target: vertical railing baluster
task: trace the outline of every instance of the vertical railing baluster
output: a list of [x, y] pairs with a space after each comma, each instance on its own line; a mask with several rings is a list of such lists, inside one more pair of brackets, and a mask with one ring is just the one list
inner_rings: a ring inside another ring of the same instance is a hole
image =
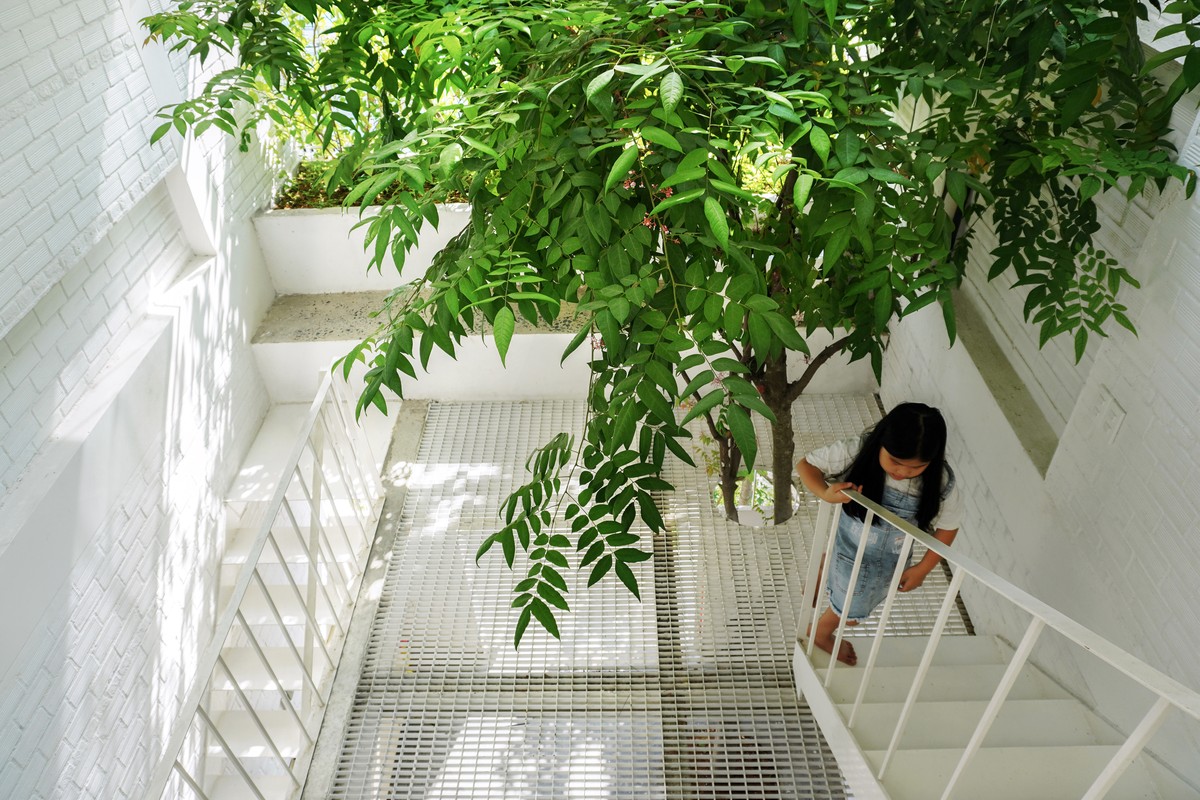
[[[308, 546], [304, 548], [307, 554], [307, 583], [303, 602], [307, 608], [316, 609], [319, 580], [318, 569], [313, 553], [320, 534], [323, 495], [318, 477], [321, 473], [323, 433], [319, 422], [315, 420], [306, 445], [312, 456], [312, 495], [307, 497], [309, 504]], [[305, 628], [304, 651], [306, 658], [312, 658], [315, 637], [322, 635], [317, 627]], [[306, 701], [303, 706], [305, 717], [311, 712], [311, 705]], [[296, 477], [300, 479], [301, 489], [305, 487], [300, 473]], [[304, 537], [300, 536], [301, 543], [304, 547]]]
[[[331, 450], [340, 478], [347, 488], [347, 496], [356, 510], [355, 517], [360, 533], [360, 548], [369, 547], [373, 533], [368, 529], [366, 521], [369, 517], [375, 501], [367, 484], [362, 479], [360, 466], [360, 478], [357, 482], [347, 469], [346, 461], [342, 456], [342, 449], [334, 446]], [[352, 439], [343, 431], [339, 433], [322, 418], [321, 422], [330, 437], [343, 441], [352, 447]]]
[[1034, 616], [1004, 673], [943, 792], [941, 800], [949, 800], [952, 792], [973, 757], [981, 746], [1026, 663], [1045, 625], [1044, 621]]
[[875, 511], [868, 509], [865, 514], [855, 558], [843, 603], [843, 608], [836, 630], [836, 634], [829, 661], [824, 681], [825, 688], [830, 685], [835, 666], [838, 662], [838, 656], [843, 639], [849, 613], [852, 607], [852, 602], [861, 566], [871, 533], [871, 527], [875, 517]]
[[[365, 432], [356, 425], [352, 425], [341, 401], [340, 390], [333, 390], [329, 396], [329, 401], [334, 409], [341, 423], [341, 429], [345, 432], [347, 441], [368, 495], [382, 493], [382, 485], [378, 477], [374, 475], [375, 469], [373, 461], [369, 462], [362, 457], [360, 444], [366, 447], [369, 453], [369, 445], [366, 441]], [[362, 434], [361, 438], [351, 432], [357, 430]]]
[[965, 575], [964, 571], [955, 569], [927, 645], [915, 675], [913, 683], [903, 706], [892, 738], [877, 775], [881, 780], [897, 748], [930, 666], [948, 618], [955, 606], [957, 595]]
[[905, 533], [904, 540], [880, 616], [879, 622], [872, 643], [847, 726], [852, 729], [858, 712], [864, 699], [881, 647], [885, 631], [899, 588], [899, 583], [907, 564], [914, 540]]
[[830, 504], [820, 501], [812, 538], [810, 544], [803, 586], [803, 596], [800, 613], [797, 623], [797, 638], [812, 638], [808, 627], [815, 622], [814, 614], [821, 591], [820, 580], [822, 559], [828, 548], [828, 522], [830, 515]]
[[1113, 786], [1154, 735], [1170, 709], [1171, 703], [1167, 698], [1159, 696], [1150, 709], [1080, 800], [1101, 800]]
[[841, 505], [837, 505], [832, 513], [826, 538], [826, 547], [823, 556], [821, 586], [817, 586], [817, 601], [814, 607], [813, 620], [811, 633], [808, 638], [807, 654], [810, 659], [814, 650], [816, 628], [824, 608], [824, 604], [828, 601], [827, 594], [823, 589], [823, 585], [829, 581], [829, 572], [833, 557], [833, 541], [843, 510]]
[[[317, 581], [316, 586], [325, 602], [328, 606], [333, 617], [336, 629], [340, 635], [344, 635], [345, 631], [339, 618], [338, 609], [333, 603], [322, 581]], [[313, 622], [314, 626], [314, 631], [317, 630], [315, 620], [310, 611], [316, 607], [315, 597], [311, 606], [300, 593], [289, 571], [287, 573], [289, 581], [296, 590], [305, 609], [306, 613]], [[310, 564], [314, 563], [315, 556], [301, 537], [298, 544]], [[299, 528], [289, 504], [285, 501], [284, 508], [293, 524], [299, 533]], [[279, 552], [279, 546], [272, 540], [273, 547]], [[319, 641], [323, 637], [317, 637]]]
[[[334, 518], [338, 523], [342, 535], [342, 539], [347, 548], [347, 552], [352, 555], [356, 554], [357, 550], [351, 542], [350, 538], [340, 514], [337, 513], [336, 502], [334, 505]], [[332, 487], [329, 483], [327, 478], [322, 470], [317, 476], [328, 494], [332, 497], [333, 493]], [[314, 485], [313, 490], [315, 492], [318, 486]]]

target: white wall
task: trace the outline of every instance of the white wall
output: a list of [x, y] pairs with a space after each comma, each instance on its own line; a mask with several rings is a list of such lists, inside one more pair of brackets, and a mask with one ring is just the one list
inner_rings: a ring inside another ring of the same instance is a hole
[[439, 226], [435, 229], [427, 223], [422, 228], [418, 246], [407, 254], [403, 272], [398, 272], [389, 257], [381, 270], [368, 269], [369, 255], [364, 249], [365, 229], [357, 226], [362, 218], [355, 210], [317, 209], [293, 209], [271, 210], [256, 216], [254, 221], [274, 286], [279, 295], [359, 292], [391, 289], [423, 276], [433, 257], [449, 240], [467, 225], [471, 208], [466, 204], [447, 204], [439, 207]]
[[190, 145], [148, 143], [155, 108], [177, 94], [188, 67], [154, 46], [145, 50], [129, 23], [152, 10], [142, 0], [7, 0], [0, 9], [0, 205], [6, 224], [0, 248], [0, 608], [0, 797], [137, 798], [171, 722], [214, 614], [215, 558], [223, 531], [221, 498], [266, 409], [266, 395], [247, 341], [274, 296], [249, 217], [269, 199], [273, 178], [261, 151], [243, 155], [218, 135]]
[[[1200, 201], [1171, 190], [1146, 226], [1137, 212], [1122, 217], [1120, 236], [1134, 239], [1127, 265], [1144, 286], [1123, 294], [1139, 333], [1137, 338], [1118, 329], [1110, 339], [1093, 342], [1090, 369], [1080, 377], [1077, 401], [1071, 407], [1044, 479], [1023, 451], [1012, 427], [984, 383], [967, 340], [950, 350], [939, 314], [922, 312], [899, 325], [885, 360], [883, 394], [886, 407], [910, 398], [941, 406], [952, 430], [951, 455], [964, 482], [969, 516], [955, 546], [1189, 687], [1200, 689], [1200, 582], [1195, 579], [1200, 560], [1200, 509], [1195, 488], [1200, 481], [1200, 421], [1196, 399], [1200, 394]], [[1109, 717], [1127, 725], [1147, 710], [1149, 700], [1137, 692], [1111, 693], [1116, 677], [1086, 657], [1074, 658], [1052, 637], [1038, 653], [1041, 662]], [[1174, 719], [1155, 740], [1155, 747], [1199, 784], [1200, 726], [1184, 726]], [[973, 618], [983, 630], [1018, 637], [1026, 621], [1001, 610], [986, 594], [970, 588], [965, 594]], [[1200, 164], [1200, 141], [1193, 130], [1181, 155], [1182, 163]], [[1106, 423], [1119, 408], [1125, 414], [1114, 434]], [[1181, 103], [1189, 117], [1196, 103], [1187, 97]]]

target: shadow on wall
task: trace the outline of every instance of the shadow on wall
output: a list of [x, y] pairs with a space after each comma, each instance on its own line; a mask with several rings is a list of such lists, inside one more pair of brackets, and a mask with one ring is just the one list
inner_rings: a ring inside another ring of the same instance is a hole
[[138, 796], [159, 758], [216, 615], [218, 558], [224, 535], [222, 496], [267, 409], [267, 398], [248, 346], [249, 334], [273, 296], [248, 216], [270, 196], [271, 173], [264, 169], [264, 153], [237, 154], [235, 143], [220, 139], [210, 154], [211, 209], [218, 221], [216, 257], [190, 262], [179, 242], [179, 223], [162, 228], [155, 250], [132, 276], [118, 246], [91, 268], [120, 289], [109, 315], [96, 317], [95, 332], [134, 330], [111, 344], [111, 355], [95, 384], [55, 430], [24, 475], [20, 496], [9, 495], [0, 542], [0, 641], [0, 744], [9, 755], [0, 759], [0, 785], [15, 796]]

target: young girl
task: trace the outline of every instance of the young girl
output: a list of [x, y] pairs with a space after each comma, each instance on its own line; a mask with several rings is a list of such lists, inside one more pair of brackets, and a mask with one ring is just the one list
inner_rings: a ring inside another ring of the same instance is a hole
[[[961, 502], [952, 471], [945, 461], [946, 424], [938, 409], [919, 403], [904, 403], [895, 407], [875, 426], [866, 430], [858, 439], [844, 440], [809, 453], [796, 467], [802, 483], [819, 498], [832, 503], [848, 503], [850, 498], [841, 491], [849, 487], [950, 545], [960, 526]], [[840, 517], [827, 584], [830, 606], [815, 624], [815, 645], [831, 653], [839, 620], [844, 612], [850, 625], [865, 619], [885, 599], [905, 536], [886, 522], [874, 521], [854, 592], [847, 609], [846, 592], [859, 543], [865, 509], [851, 502]], [[905, 592], [918, 588], [941, 558], [929, 550], [921, 561], [904, 569], [898, 589]], [[855, 649], [844, 640], [837, 659], [853, 666], [857, 660]]]

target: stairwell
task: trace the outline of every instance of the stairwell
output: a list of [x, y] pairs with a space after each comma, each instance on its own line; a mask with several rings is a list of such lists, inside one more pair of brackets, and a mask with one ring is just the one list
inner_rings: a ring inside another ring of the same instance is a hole
[[[831, 661], [829, 655], [800, 641], [793, 657], [797, 688], [812, 709], [856, 798], [997, 800], [1015, 798], [1066, 800], [1108, 797], [1123, 800], [1178, 800], [1200, 797], [1200, 792], [1146, 749], [1170, 712], [1195, 719], [1200, 709], [1200, 694], [1181, 686], [967, 558], [946, 547], [941, 553], [954, 563], [954, 576], [943, 600], [941, 618], [955, 605], [962, 582], [971, 576], [995, 591], [998, 601], [1010, 603], [1030, 615], [1030, 625], [1017, 647], [997, 636], [942, 636], [941, 619], [930, 636], [890, 636], [886, 627], [900, 597], [894, 589], [874, 619], [873, 631], [851, 633], [844, 625], [837, 638], [856, 641], [860, 663], [852, 667]], [[1039, 669], [1034, 654], [1045, 631], [1061, 635], [1058, 644], [1072, 642], [1127, 676], [1127, 691], [1150, 708], [1133, 730], [1119, 730]], [[934, 541], [853, 492], [852, 497], [922, 543], [937, 547]], [[820, 552], [837, 512], [826, 506], [816, 527], [814, 551]], [[806, 598], [813, 595], [811, 570]]]
[[[345, 525], [346, 498], [329, 503], [325, 538], [305, 539], [313, 524], [313, 492], [296, 484], [284, 494], [296, 506], [261, 535], [266, 509], [330, 363], [378, 327], [372, 315], [388, 291], [354, 282], [331, 284], [279, 296], [253, 339], [254, 353], [274, 403], [227, 501], [229, 541], [223, 560], [221, 606], [244, 594], [228, 643], [222, 647], [203, 704], [202, 736], [186, 741], [181, 752], [202, 765], [173, 796], [268, 800], [300, 797], [357, 593], [353, 569], [359, 570], [376, 534], [373, 525], [356, 540]], [[865, 668], [834, 668], [826, 685], [827, 656], [795, 649], [793, 668], [802, 708], [807, 702], [853, 797], [923, 800], [941, 796], [953, 777], [955, 785], [946, 796], [968, 800], [1100, 797], [1088, 791], [1131, 741], [1030, 663], [1012, 667], [1015, 649], [1002, 639], [984, 636], [944, 636], [927, 659], [928, 636], [883, 635], [864, 689]], [[552, 368], [572, 333], [520, 327], [505, 371], [483, 334], [464, 341], [456, 362], [436, 353], [421, 381], [410, 383], [411, 396], [451, 401], [581, 398], [586, 387], [586, 360], [579, 352], [556, 373]], [[678, 716], [680, 744], [690, 741], [699, 723], [720, 758], [742, 778], [727, 784], [708, 781], [703, 758], [668, 757], [665, 779], [650, 765], [652, 796], [724, 797], [723, 792], [750, 791], [752, 761], [735, 764], [741, 725], [731, 706], [729, 731], [702, 713], [708, 700]], [[1113, 779], [1108, 798], [1200, 798], [1200, 792], [1150, 757], [1132, 754], [1131, 766]], [[420, 781], [376, 783], [373, 745], [368, 770], [347, 775], [343, 768], [358, 758], [354, 737], [362, 738], [361, 720], [346, 733], [338, 796], [418, 797]], [[368, 413], [363, 441], [376, 477], [392, 434], [386, 418]], [[440, 727], [426, 740], [405, 735], [390, 746], [396, 749], [438, 747]], [[928, 606], [907, 619], [931, 619], [937, 601], [924, 594], [910, 599]], [[799, 783], [781, 783], [763, 797], [791, 797]], [[295, 264], [268, 254], [268, 262], [292, 271], [281, 283], [296, 280]], [[313, 476], [314, 457], [302, 453], [296, 469]], [[964, 751], [978, 749], [967, 770], [955, 774]], [[756, 656], [730, 641], [735, 661]], [[414, 777], [438, 763], [405, 765]], [[714, 625], [723, 617], [719, 603], [706, 613]], [[894, 620], [892, 629], [908, 633], [919, 627]], [[671, 769], [696, 772], [680, 784]], [[869, 635], [880, 626], [871, 621], [854, 635]], [[784, 624], [787, 641], [804, 624]], [[252, 580], [244, 577], [247, 563], [259, 563]], [[388, 678], [389, 686], [410, 680], [406, 674]], [[680, 519], [693, 517], [688, 495]], [[336, 575], [341, 590], [318, 578]], [[353, 377], [345, 400], [357, 392]], [[363, 784], [361, 796], [346, 788]], [[700, 686], [687, 674], [683, 685]]]

